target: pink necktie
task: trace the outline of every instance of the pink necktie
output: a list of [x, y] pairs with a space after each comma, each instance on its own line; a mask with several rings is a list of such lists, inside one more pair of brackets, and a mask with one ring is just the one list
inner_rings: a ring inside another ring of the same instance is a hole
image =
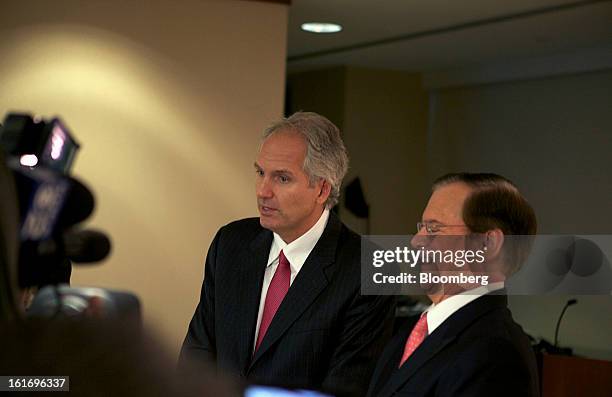
[[288, 291], [290, 284], [291, 271], [289, 262], [281, 249], [279, 256], [279, 263], [275, 273], [271, 281], [267, 292], [260, 326], [255, 348], [255, 352], [257, 351], [262, 341], [275, 314]]
[[424, 312], [412, 330], [406, 342], [404, 352], [400, 362], [399, 367], [401, 367], [404, 363], [423, 341], [428, 334], [427, 316], [427, 312]]

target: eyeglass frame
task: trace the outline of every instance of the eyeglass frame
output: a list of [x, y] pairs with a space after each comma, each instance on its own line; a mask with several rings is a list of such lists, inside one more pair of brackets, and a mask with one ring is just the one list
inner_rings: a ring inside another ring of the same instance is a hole
[[[418, 233], [425, 227], [426, 232], [429, 234], [433, 234], [439, 232], [442, 228], [449, 227], [468, 227], [468, 226], [464, 224], [460, 225], [448, 225], [435, 222], [417, 222], [416, 227], [417, 225], [417, 233]], [[432, 225], [435, 225], [438, 229], [434, 230], [430, 229]]]

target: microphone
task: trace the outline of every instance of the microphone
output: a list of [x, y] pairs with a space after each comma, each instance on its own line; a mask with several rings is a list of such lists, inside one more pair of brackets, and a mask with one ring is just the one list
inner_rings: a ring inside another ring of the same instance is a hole
[[75, 263], [90, 263], [97, 262], [104, 259], [109, 253], [111, 249], [111, 243], [108, 237], [103, 232], [91, 229], [84, 230], [69, 230], [63, 233], [61, 237], [44, 241], [38, 244], [37, 249], [38, 256], [42, 258], [47, 257], [65, 257]]
[[562, 310], [556, 325], [554, 341], [554, 347], [557, 348], [558, 346], [558, 334], [561, 321], [568, 307], [576, 304], [577, 303], [577, 299], [569, 299]]
[[87, 264], [97, 262], [105, 258], [111, 250], [111, 244], [109, 239], [104, 233], [94, 230], [80, 230], [72, 229], [56, 235], [42, 241], [28, 241], [22, 242], [20, 249], [18, 280], [20, 288], [70, 282], [72, 263]]
[[67, 231], [62, 238], [64, 251], [67, 258], [76, 263], [88, 263], [97, 262], [104, 259], [109, 253], [111, 249], [111, 243], [107, 235], [100, 231], [91, 230]]

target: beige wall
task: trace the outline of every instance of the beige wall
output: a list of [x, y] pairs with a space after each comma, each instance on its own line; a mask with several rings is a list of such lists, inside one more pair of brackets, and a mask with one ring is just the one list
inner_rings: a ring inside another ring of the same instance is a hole
[[[420, 75], [411, 73], [374, 70], [357, 68], [347, 68], [345, 116], [344, 121], [345, 140], [351, 157], [351, 164], [346, 181], [350, 181], [356, 176], [360, 177], [366, 198], [370, 206], [371, 226], [370, 234], [413, 234], [427, 196], [425, 173], [426, 160], [424, 148], [425, 147], [427, 115], [427, 94], [422, 88]], [[349, 215], [343, 210], [343, 217], [350, 219]]]
[[251, 168], [261, 129], [282, 113], [286, 48], [287, 5], [255, 2], [184, 0], [118, 1], [23, 0], [3, 2], [0, 17], [0, 114], [14, 109], [48, 116], [59, 114], [82, 144], [74, 172], [89, 184], [97, 197], [97, 209], [90, 225], [106, 230], [113, 239], [113, 253], [100, 267], [74, 270], [73, 284], [102, 286], [133, 291], [141, 297], [146, 323], [152, 325], [174, 351], [178, 350], [198, 297], [206, 251], [217, 228], [235, 218], [256, 215]]

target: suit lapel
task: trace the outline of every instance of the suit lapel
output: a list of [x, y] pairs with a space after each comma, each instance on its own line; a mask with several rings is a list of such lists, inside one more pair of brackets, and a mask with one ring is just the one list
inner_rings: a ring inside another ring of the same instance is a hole
[[330, 276], [327, 272], [327, 267], [334, 263], [337, 243], [342, 225], [335, 215], [330, 213], [329, 220], [324, 232], [305, 262], [302, 268], [296, 277], [273, 319], [263, 340], [251, 363], [250, 369], [259, 360], [274, 343], [278, 341], [291, 326], [313, 302], [326, 287]]
[[[390, 396], [411, 378], [424, 365], [451, 344], [463, 330], [479, 318], [493, 309], [507, 306], [507, 297], [502, 289], [502, 295], [486, 295], [477, 299], [460, 309], [452, 315], [445, 321], [430, 335], [421, 344], [414, 352], [401, 368], [394, 370], [378, 396], [383, 397]], [[398, 359], [388, 365], [399, 365], [399, 355]], [[403, 344], [397, 348], [403, 351], [404, 346]], [[407, 333], [403, 341], [404, 343], [409, 334]]]
[[397, 359], [389, 364], [394, 366], [394, 369], [389, 380], [378, 395], [382, 397], [391, 395], [405, 383], [426, 363], [432, 359], [450, 343], [454, 340], [455, 336], [436, 332], [437, 330], [429, 336], [428, 336], [401, 367], [397, 368], [399, 361], [403, 352], [405, 341], [398, 347], [400, 353], [396, 354]]
[[239, 336], [240, 368], [246, 369], [251, 361], [254, 339], [256, 325], [263, 280], [273, 236], [271, 232], [267, 230], [262, 230], [251, 243], [242, 260], [243, 264], [239, 276], [238, 290], [239, 298], [239, 307], [244, 308], [243, 317], [246, 326], [239, 327]]

